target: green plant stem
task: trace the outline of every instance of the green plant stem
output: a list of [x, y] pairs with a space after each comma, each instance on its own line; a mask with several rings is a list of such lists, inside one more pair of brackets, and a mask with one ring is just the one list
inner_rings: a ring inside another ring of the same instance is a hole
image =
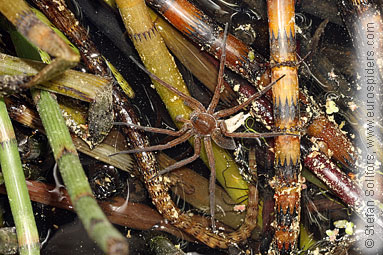
[[94, 198], [86, 176], [82, 167], [68, 130], [58, 105], [52, 94], [46, 91], [36, 90], [32, 90], [32, 94], [48, 138], [62, 177], [66, 186], [74, 208], [77, 213], [90, 237], [95, 240], [102, 250], [108, 254], [127, 254], [128, 250], [128, 245], [127, 241], [112, 225], [107, 219]]
[[17, 146], [17, 143], [11, 121], [8, 115], [6, 106], [2, 97], [0, 100], [0, 162], [9, 201], [17, 232], [19, 247], [19, 252], [21, 255], [26, 254], [40, 254], [40, 250], [39, 237], [27, 188], [21, 162]]

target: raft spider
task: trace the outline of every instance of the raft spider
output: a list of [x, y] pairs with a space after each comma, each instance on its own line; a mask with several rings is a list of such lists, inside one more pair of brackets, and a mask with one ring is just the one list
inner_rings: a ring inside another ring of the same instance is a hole
[[148, 127], [127, 123], [116, 122], [119, 125], [126, 125], [132, 128], [140, 129], [145, 131], [164, 134], [176, 137], [178, 137], [165, 144], [151, 146], [143, 148], [138, 148], [125, 151], [121, 151], [110, 156], [123, 153], [136, 153], [163, 150], [171, 148], [188, 140], [189, 138], [194, 137], [194, 154], [190, 157], [182, 160], [162, 170], [157, 174], [161, 175], [191, 163], [199, 157], [201, 150], [202, 143], [204, 144], [211, 173], [209, 181], [210, 209], [213, 231], [216, 231], [214, 218], [215, 214], [215, 163], [212, 145], [212, 140], [219, 146], [225, 149], [232, 150], [236, 149], [236, 145], [233, 138], [249, 138], [272, 137], [283, 135], [297, 135], [288, 133], [280, 132], [264, 133], [260, 134], [252, 133], [243, 133], [229, 132], [223, 119], [239, 111], [250, 104], [256, 99], [266, 92], [277, 82], [284, 77], [283, 76], [267, 86], [261, 91], [253, 95], [246, 101], [236, 106], [215, 112], [215, 109], [219, 101], [223, 85], [223, 76], [226, 57], [226, 48], [227, 26], [226, 24], [224, 35], [221, 58], [218, 77], [218, 82], [211, 101], [207, 109], [197, 100], [181, 92], [172, 86], [163, 81], [155, 75], [146, 70], [137, 60], [130, 56], [131, 60], [153, 79], [183, 99], [188, 106], [193, 109], [189, 119], [186, 119], [181, 116], [177, 116], [176, 120], [183, 123], [182, 128], [177, 131], [169, 130], [160, 128]]

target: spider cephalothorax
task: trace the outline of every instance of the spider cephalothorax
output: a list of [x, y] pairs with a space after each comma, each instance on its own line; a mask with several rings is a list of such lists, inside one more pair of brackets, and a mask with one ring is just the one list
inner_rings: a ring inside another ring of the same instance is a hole
[[198, 112], [193, 112], [193, 113], [190, 118], [190, 122], [192, 125], [194, 129], [197, 134], [203, 136], [207, 136], [211, 134], [216, 127], [217, 129], [217, 120], [210, 114]]

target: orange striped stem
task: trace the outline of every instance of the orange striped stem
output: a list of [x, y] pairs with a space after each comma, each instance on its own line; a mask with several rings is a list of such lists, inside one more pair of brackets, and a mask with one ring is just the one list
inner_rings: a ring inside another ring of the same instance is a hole
[[[295, 21], [295, 0], [268, 0], [268, 7], [271, 63], [272, 71], [272, 82], [283, 75], [286, 77], [273, 87], [274, 121], [276, 129], [285, 131], [296, 132], [299, 119], [299, 98], [298, 79], [296, 62]], [[271, 248], [276, 254], [290, 254], [297, 248], [299, 232], [300, 212], [300, 203], [302, 184], [300, 169], [300, 140], [298, 137], [286, 136], [280, 136], [275, 139], [274, 151], [275, 149], [275, 176], [273, 182], [273, 187], [275, 190], [275, 236]]]

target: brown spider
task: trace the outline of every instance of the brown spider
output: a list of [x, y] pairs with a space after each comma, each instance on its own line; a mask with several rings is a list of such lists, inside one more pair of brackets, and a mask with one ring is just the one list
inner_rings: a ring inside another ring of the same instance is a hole
[[223, 119], [222, 119], [235, 113], [247, 106], [270, 89], [278, 81], [283, 78], [283, 76], [267, 86], [261, 91], [253, 95], [246, 101], [236, 106], [215, 112], [215, 109], [218, 103], [223, 84], [223, 75], [226, 56], [226, 48], [227, 26], [226, 24], [224, 35], [221, 59], [219, 70], [218, 83], [216, 87], [211, 101], [207, 109], [197, 100], [181, 92], [172, 86], [163, 81], [155, 75], [146, 70], [138, 61], [131, 57], [132, 61], [153, 79], [179, 96], [184, 99], [186, 105], [193, 109], [189, 120], [177, 115], [176, 120], [184, 124], [180, 130], [174, 131], [160, 128], [148, 127], [133, 124], [117, 122], [114, 124], [121, 125], [127, 125], [130, 127], [156, 133], [164, 134], [177, 137], [173, 140], [165, 144], [151, 146], [143, 148], [138, 148], [125, 151], [121, 151], [110, 156], [123, 153], [135, 153], [169, 149], [177, 145], [186, 141], [194, 135], [194, 152], [193, 156], [182, 160], [164, 169], [152, 178], [166, 173], [186, 165], [192, 162], [200, 156], [202, 140], [205, 148], [211, 173], [209, 183], [210, 205], [210, 210], [212, 222], [212, 228], [215, 232], [215, 224], [214, 220], [215, 210], [215, 163], [212, 146], [212, 140], [219, 146], [225, 149], [232, 150], [236, 150], [236, 145], [233, 138], [249, 138], [272, 137], [283, 135], [298, 135], [281, 132], [267, 133], [258, 134], [252, 133], [241, 133], [229, 132]]

